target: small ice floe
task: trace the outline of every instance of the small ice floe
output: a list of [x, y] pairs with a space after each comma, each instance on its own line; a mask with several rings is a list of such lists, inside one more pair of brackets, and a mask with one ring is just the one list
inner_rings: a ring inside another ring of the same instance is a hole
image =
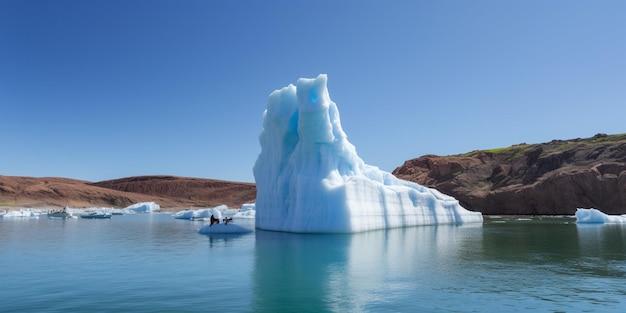
[[256, 213], [256, 211], [254, 210], [248, 210], [246, 211], [240, 211], [234, 214], [233, 217], [234, 218], [242, 218], [251, 219], [255, 219]]
[[[123, 209], [110, 207], [94, 207], [76, 208], [66, 207], [65, 211], [71, 215], [71, 218], [79, 218], [77, 217], [86, 218], [109, 218], [113, 215], [134, 214], [136, 213], [131, 210], [127, 209]], [[49, 216], [50, 218], [50, 211]]]
[[184, 210], [177, 212], [172, 216], [176, 219], [185, 219], [190, 220], [193, 216], [194, 210]]
[[250, 203], [248, 204], [243, 204], [239, 210], [238, 212], [233, 215], [233, 218], [243, 218], [254, 219], [256, 215], [255, 207], [255, 203]]
[[109, 212], [113, 215], [121, 215], [128, 214], [126, 210], [125, 212], [125, 209], [113, 208], [111, 208]]
[[138, 203], [128, 206], [123, 210], [130, 211], [137, 213], [151, 213], [155, 212], [160, 211], [160, 205], [154, 202], [140, 202], [142, 203]]
[[10, 211], [6, 212], [2, 217], [5, 218], [39, 218], [40, 212], [27, 208], [29, 209], [22, 209]]
[[61, 219], [65, 220], [66, 219], [75, 218], [75, 217], [72, 212], [76, 212], [76, 210], [72, 211], [69, 208], [65, 207], [66, 208], [52, 210], [47, 213], [48, 218], [53, 219]]
[[136, 212], [130, 209], [126, 208], [100, 207], [90, 207], [86, 208], [69, 208], [69, 212], [77, 216], [80, 216], [87, 213], [98, 212], [98, 213], [114, 215], [136, 214]]
[[245, 203], [241, 205], [240, 211], [244, 211], [255, 210], [255, 203]]
[[254, 218], [255, 211], [254, 206], [249, 204], [244, 206], [238, 211], [229, 209], [224, 205], [213, 208], [212, 213], [207, 219], [211, 223], [205, 225], [199, 229], [199, 233], [207, 235], [210, 234], [242, 234], [254, 232], [254, 224], [253, 224], [239, 220], [243, 223], [233, 222], [233, 218]]
[[577, 223], [582, 224], [626, 224], [626, 215], [610, 215], [606, 214], [601, 211], [594, 208], [586, 209], [582, 208], [578, 208], [575, 214]]
[[237, 224], [230, 223], [226, 224], [222, 223], [221, 224], [205, 225], [199, 229], [199, 233], [207, 235], [210, 234], [242, 234], [249, 233], [253, 232], [253, 228], [247, 227]]
[[86, 219], [109, 219], [112, 217], [112, 213], [106, 210], [88, 210], [81, 214], [80, 215], [81, 218]]
[[211, 208], [192, 210], [192, 209], [180, 211], [174, 214], [173, 216], [175, 219], [196, 220], [208, 220], [212, 216], [218, 219], [222, 219], [222, 212], [228, 210], [228, 207], [225, 205], [220, 205], [213, 208]]

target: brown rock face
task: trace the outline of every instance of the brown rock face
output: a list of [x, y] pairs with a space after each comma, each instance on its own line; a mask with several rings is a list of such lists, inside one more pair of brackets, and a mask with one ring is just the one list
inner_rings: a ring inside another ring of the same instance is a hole
[[505, 148], [471, 152], [463, 155], [443, 156], [429, 155], [407, 161], [393, 172], [397, 177], [435, 188], [458, 199], [464, 207], [487, 214], [573, 214], [578, 207], [594, 207], [610, 214], [626, 214], [626, 134], [608, 136], [603, 134], [599, 134], [590, 139], [556, 140], [541, 144], [521, 144]]
[[0, 176], [0, 207], [46, 207], [50, 206], [57, 207], [69, 206], [76, 207], [102, 206], [113, 207], [124, 207], [137, 202], [154, 201], [160, 204], [163, 209], [174, 209], [186, 207], [204, 207], [225, 204], [231, 207], [238, 207], [243, 203], [255, 201], [256, 192], [254, 184], [205, 179], [168, 176], [148, 176], [132, 177], [94, 183], [66, 178], [44, 178], [5, 176]]

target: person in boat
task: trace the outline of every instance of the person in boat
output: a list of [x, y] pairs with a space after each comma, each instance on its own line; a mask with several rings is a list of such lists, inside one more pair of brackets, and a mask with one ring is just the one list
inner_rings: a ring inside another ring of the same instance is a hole
[[212, 214], [210, 218], [210, 225], [216, 224], [220, 224], [218, 223], [220, 222], [218, 218], [215, 218], [213, 214]]
[[230, 217], [226, 217], [222, 219], [224, 220], [223, 221], [225, 225], [228, 225], [229, 222], [232, 222], [232, 218]]

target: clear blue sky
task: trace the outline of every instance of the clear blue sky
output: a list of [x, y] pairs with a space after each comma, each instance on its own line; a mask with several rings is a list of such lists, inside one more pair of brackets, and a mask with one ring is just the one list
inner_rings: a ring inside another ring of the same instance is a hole
[[261, 115], [270, 92], [302, 77], [328, 73], [331, 98], [339, 105], [344, 128], [366, 162], [390, 171], [407, 159], [424, 154], [451, 154], [518, 143], [591, 136], [599, 132], [613, 133], [626, 132], [626, 1], [152, 1], [0, 1], [0, 175], [61, 176], [95, 180], [142, 174], [167, 174], [253, 181], [251, 169], [260, 149], [257, 138], [261, 128]]

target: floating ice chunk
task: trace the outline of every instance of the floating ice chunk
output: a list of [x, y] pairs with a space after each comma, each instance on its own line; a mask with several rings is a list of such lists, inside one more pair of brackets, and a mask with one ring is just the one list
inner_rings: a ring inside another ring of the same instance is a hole
[[256, 211], [252, 209], [248, 209], [250, 210], [240, 211], [236, 213], [231, 217], [235, 218], [243, 218], [254, 219], [256, 215]]
[[205, 225], [199, 229], [199, 233], [202, 234], [241, 234], [253, 232], [253, 228], [246, 227], [238, 224], [228, 223], [230, 224], [223, 224]]
[[179, 211], [172, 216], [176, 219], [198, 220], [209, 219], [213, 215], [215, 218], [222, 219], [223, 214], [222, 213], [223, 211], [227, 211], [228, 207], [225, 205], [220, 205], [213, 208], [202, 209], [192, 210], [191, 209], [187, 210]]
[[314, 79], [298, 79], [297, 86], [291, 85], [271, 93], [263, 118], [263, 130], [260, 136], [261, 152], [254, 166], [254, 174], [257, 186], [256, 213], [256, 227], [269, 230], [300, 232], [352, 232], [417, 225], [446, 224], [457, 224], [482, 221], [482, 214], [464, 209], [457, 200], [438, 191], [410, 182], [399, 179], [389, 173], [367, 164], [359, 157], [354, 146], [350, 143], [341, 125], [338, 107], [329, 97], [326, 75], [321, 75]]
[[2, 217], [5, 218], [38, 218], [41, 213], [31, 209], [18, 209], [20, 210], [15, 210], [6, 212]]
[[254, 219], [256, 215], [255, 207], [255, 203], [248, 203], [242, 205], [238, 212], [237, 212], [231, 217], [236, 218], [241, 218]]
[[214, 211], [213, 209], [199, 209], [201, 210], [197, 210], [193, 211], [192, 215], [192, 219], [201, 219], [210, 218]]
[[593, 223], [597, 224], [612, 223], [626, 223], [626, 215], [608, 215], [599, 210], [593, 208], [587, 209], [581, 208], [577, 208], [575, 215], [578, 223], [583, 224], [588, 224]]
[[178, 212], [177, 212], [172, 216], [176, 219], [188, 219], [186, 220], [192, 219], [194, 211], [195, 210], [183, 210]]
[[222, 211], [228, 210], [228, 207], [225, 205], [221, 205], [216, 207], [207, 209], [202, 209], [193, 211], [192, 215], [192, 219], [209, 219], [212, 215], [215, 218], [221, 219], [222, 217]]
[[240, 212], [245, 211], [251, 210], [255, 210], [255, 203], [244, 203], [246, 204], [242, 204], [241, 208], [239, 210]]
[[73, 208], [67, 207], [66, 210], [69, 213], [73, 215], [81, 215], [87, 213], [92, 213], [94, 212], [102, 214], [106, 213], [110, 213], [117, 212], [118, 209], [107, 207], [97, 207], [77, 208]]
[[137, 203], [129, 206], [125, 208], [125, 210], [132, 211], [136, 213], [150, 213], [158, 211], [160, 211], [160, 207], [157, 203], [153, 202], [140, 202], [142, 203]]
[[[215, 218], [222, 219], [223, 217], [223, 212], [229, 209], [228, 208], [226, 205], [221, 205], [213, 208], [211, 213], [213, 214]], [[207, 216], [210, 217], [210, 216], [211, 215]]]
[[122, 209], [116, 208], [111, 208], [110, 213], [114, 215], [119, 215], [128, 214], [129, 210]]

